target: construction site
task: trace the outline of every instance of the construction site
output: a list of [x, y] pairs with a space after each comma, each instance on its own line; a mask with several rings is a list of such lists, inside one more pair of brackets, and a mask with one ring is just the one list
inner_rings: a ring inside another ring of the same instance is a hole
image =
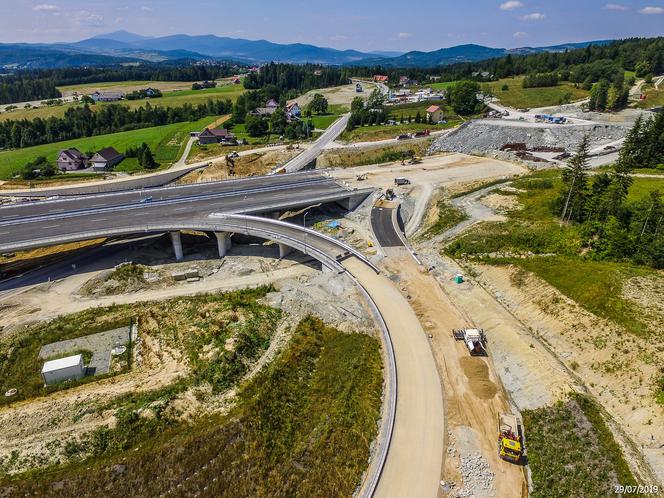
[[[638, 113], [629, 110], [609, 117], [565, 109], [547, 109], [570, 117], [566, 125], [489, 117], [404, 143], [396, 139], [367, 143], [325, 142], [313, 159], [314, 172], [277, 174], [321, 142], [234, 152], [213, 158], [191, 158], [198, 165], [161, 190], [140, 190], [128, 204], [110, 205], [123, 191], [91, 195], [109, 207], [93, 205], [80, 227], [60, 221], [47, 227], [62, 245], [26, 241], [0, 259], [1, 358], [0, 455], [1, 496], [28, 493], [64, 496], [115, 488], [114, 496], [181, 496], [184, 482], [198, 496], [225, 496], [233, 481], [245, 496], [294, 495], [288, 472], [333, 496], [504, 497], [574, 496], [574, 476], [584, 475], [582, 496], [608, 496], [617, 485], [655, 485], [664, 481], [664, 413], [651, 388], [664, 360], [659, 327], [664, 316], [659, 297], [664, 287], [661, 271], [634, 273], [618, 294], [624, 306], [645, 317], [639, 334], [547, 279], [540, 266], [566, 254], [543, 245], [520, 250], [516, 244], [531, 240], [507, 227], [523, 223], [525, 232], [537, 230], [540, 216], [560, 175], [558, 169], [586, 134], [598, 165], [610, 160]], [[315, 427], [303, 420], [301, 439], [293, 442], [259, 416], [256, 400], [298, 417], [319, 404], [324, 408]], [[334, 442], [339, 435], [326, 425], [335, 416], [348, 425], [338, 454], [349, 462], [334, 488], [314, 453], [335, 459], [334, 451], [315, 436], [321, 430]], [[272, 478], [256, 465], [240, 473], [246, 453], [265, 463], [283, 457], [252, 439], [247, 427], [260, 427], [294, 459]], [[319, 395], [322, 383], [343, 382], [353, 406]], [[54, 361], [81, 374], [61, 374], [53, 386], [35, 365]], [[11, 201], [3, 210], [67, 205], [68, 197], [49, 194], [46, 204]], [[150, 487], [139, 477], [159, 463], [152, 450], [163, 456], [164, 481]], [[141, 220], [111, 234], [100, 229], [110, 211], [116, 225], [137, 213]], [[355, 95], [355, 84], [325, 93], [336, 103], [346, 103]], [[57, 210], [29, 215], [36, 223], [65, 217]], [[273, 379], [282, 379], [307, 402], [279, 390]], [[78, 467], [94, 461], [94, 479], [88, 481]], [[20, 478], [26, 471], [49, 473], [33, 483]], [[570, 445], [560, 457], [560, 430], [569, 433]], [[546, 494], [549, 480], [560, 480], [557, 494]], [[302, 387], [307, 371], [316, 378]], [[0, 221], [11, 228], [13, 214]], [[100, 364], [100, 376], [86, 371]], [[495, 249], [495, 239], [510, 241]]]

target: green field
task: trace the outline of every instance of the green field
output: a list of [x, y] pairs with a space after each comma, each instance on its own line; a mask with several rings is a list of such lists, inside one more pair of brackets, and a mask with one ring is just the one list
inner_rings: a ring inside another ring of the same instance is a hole
[[[124, 100], [113, 103], [101, 103], [89, 106], [94, 110], [99, 107], [114, 104], [119, 104], [134, 109], [143, 106], [148, 102], [154, 107], [179, 107], [187, 103], [194, 105], [204, 104], [209, 100], [229, 99], [234, 102], [244, 91], [243, 85], [226, 85], [211, 89], [196, 90], [182, 90], [166, 92], [163, 97], [149, 100]], [[81, 105], [80, 103], [68, 103], [60, 106], [42, 107], [30, 109], [19, 109], [9, 112], [0, 113], [0, 120], [13, 120], [56, 117], [62, 117], [69, 108]]]
[[345, 130], [338, 139], [348, 142], [377, 141], [389, 139], [393, 139], [399, 135], [414, 132], [428, 130], [432, 131], [450, 128], [458, 125], [460, 121], [448, 121], [448, 123], [443, 125], [408, 123], [393, 125], [385, 125], [365, 126], [356, 128], [349, 132]]
[[[0, 152], [0, 178], [8, 179], [22, 169], [25, 164], [40, 156], [44, 156], [51, 161], [55, 161], [60, 150], [72, 147], [78, 148], [81, 152], [96, 151], [105, 147], [113, 147], [123, 153], [127, 148], [138, 146], [144, 142], [148, 144], [152, 150], [156, 160], [162, 168], [170, 165], [178, 159], [181, 149], [188, 139], [189, 131], [200, 131], [206, 126], [216, 121], [219, 117], [210, 116], [195, 122], [178, 123], [167, 125], [105, 135], [96, 136], [20, 149]], [[114, 169], [118, 171], [134, 171], [139, 169], [136, 158], [127, 158]]]
[[567, 402], [560, 401], [553, 406], [523, 412], [525, 431], [527, 437], [528, 459], [533, 482], [532, 498], [567, 498], [572, 496], [580, 498], [591, 498], [614, 495], [614, 485], [637, 485], [619, 446], [607, 425], [597, 404], [588, 397], [574, 393]]
[[645, 100], [640, 100], [634, 105], [639, 108], [644, 108], [648, 109], [654, 107], [659, 107], [664, 106], [664, 85], [660, 85], [660, 89], [656, 89], [652, 87], [645, 89], [645, 93], [647, 97]]
[[[495, 82], [489, 83], [492, 92], [500, 101], [504, 105], [515, 108], [533, 108], [557, 105], [563, 103], [578, 101], [588, 97], [589, 92], [580, 88], [576, 88], [573, 84], [566, 82], [561, 83], [554, 87], [526, 88], [522, 88], [523, 77], [501, 79]], [[508, 85], [508, 90], [504, 91], [502, 89], [503, 85]]]
[[[623, 286], [631, 277], [654, 275], [656, 270], [624, 262], [598, 261], [583, 257], [582, 236], [578, 225], [562, 225], [549, 207], [560, 192], [560, 173], [556, 171], [545, 171], [515, 180], [512, 184], [525, 192], [516, 194], [523, 209], [507, 213], [508, 221], [499, 223], [480, 223], [444, 249], [452, 256], [474, 255], [493, 263], [511, 263], [535, 274], [594, 314], [612, 320], [634, 334], [647, 334], [649, 330], [635, 306], [621, 296]], [[635, 178], [629, 193], [628, 202], [642, 199], [655, 190], [664, 191], [664, 179]], [[517, 256], [529, 253], [549, 256], [524, 258]], [[486, 255], [495, 253], [504, 256], [491, 259]], [[516, 195], [508, 191], [497, 191], [506, 195]]]

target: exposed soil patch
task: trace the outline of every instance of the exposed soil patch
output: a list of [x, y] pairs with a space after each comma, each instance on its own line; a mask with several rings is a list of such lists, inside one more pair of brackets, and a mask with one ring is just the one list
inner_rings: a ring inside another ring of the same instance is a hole
[[490, 380], [488, 367], [484, 360], [476, 357], [462, 357], [459, 361], [464, 373], [468, 379], [470, 387], [473, 393], [480, 398], [485, 399], [490, 399], [494, 397], [498, 391], [496, 384]]
[[623, 287], [623, 297], [631, 301], [642, 310], [640, 318], [652, 331], [657, 332], [661, 330], [661, 326], [664, 321], [664, 274], [660, 273], [659, 274], [645, 277], [633, 277], [626, 282]]
[[[235, 177], [244, 177], [262, 175], [269, 173], [274, 167], [285, 163], [299, 154], [301, 150], [288, 150], [281, 149], [272, 151], [256, 153], [241, 156], [234, 159]], [[186, 175], [176, 182], [180, 184], [187, 184], [205, 181], [224, 180], [231, 177], [231, 165], [223, 158], [215, 160], [209, 167], [192, 172]], [[193, 162], [205, 159], [203, 155], [190, 158]], [[226, 153], [230, 154], [233, 151], [229, 148]]]
[[524, 208], [519, 202], [516, 196], [512, 195], [504, 195], [497, 193], [490, 193], [481, 199], [482, 204], [499, 212], [514, 211]]

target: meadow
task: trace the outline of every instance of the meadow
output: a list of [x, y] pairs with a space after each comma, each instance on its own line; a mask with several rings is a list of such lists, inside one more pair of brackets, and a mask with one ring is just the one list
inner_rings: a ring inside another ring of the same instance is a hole
[[[139, 146], [144, 142], [148, 144], [161, 168], [167, 167], [178, 160], [182, 150], [188, 140], [190, 131], [201, 131], [219, 118], [214, 116], [210, 116], [194, 122], [175, 123], [167, 125], [105, 135], [96, 136], [14, 150], [0, 152], [0, 179], [8, 179], [21, 170], [25, 164], [42, 155], [54, 163], [60, 150], [72, 147], [79, 149], [82, 153], [96, 151], [105, 147], [113, 147], [123, 154], [127, 148]], [[140, 169], [136, 158], [127, 158], [114, 169], [118, 171], [135, 171]]]
[[[562, 82], [555, 86], [551, 87], [523, 88], [523, 77], [501, 79], [488, 84], [496, 98], [503, 104], [513, 108], [533, 108], [558, 105], [558, 104], [578, 101], [588, 97], [589, 92], [580, 88], [575, 87], [574, 84], [567, 82]], [[502, 90], [507, 84], [508, 90]]]

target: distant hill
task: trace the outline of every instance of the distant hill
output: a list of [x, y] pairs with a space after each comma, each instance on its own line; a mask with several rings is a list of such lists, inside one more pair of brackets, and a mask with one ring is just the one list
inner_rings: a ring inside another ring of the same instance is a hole
[[526, 47], [515, 49], [494, 48], [473, 44], [461, 45], [428, 52], [414, 51], [403, 54], [395, 52], [375, 52], [367, 53], [354, 50], [340, 50], [306, 44], [279, 44], [264, 40], [251, 40], [209, 35], [194, 36], [179, 34], [162, 37], [147, 37], [124, 31], [116, 31], [73, 43], [39, 44], [5, 44], [0, 51], [0, 67], [15, 68], [46, 68], [87, 65], [100, 65], [144, 60], [154, 62], [184, 59], [196, 61], [210, 59], [230, 61], [252, 64], [272, 61], [294, 63], [315, 63], [331, 65], [351, 65], [397, 67], [433, 67], [461, 62], [475, 62], [505, 55], [509, 53], [523, 55], [547, 51], [555, 52], [584, 47], [590, 44], [605, 44], [611, 42], [606, 40], [601, 41], [565, 44], [548, 47]]
[[130, 56], [118, 57], [94, 53], [88, 53], [24, 44], [0, 44], [0, 68], [11, 69], [31, 69], [110, 65], [122, 63], [137, 62], [141, 60]]
[[523, 55], [545, 52], [561, 52], [585, 47], [589, 45], [607, 45], [612, 40], [602, 40], [567, 44], [545, 47], [526, 47], [514, 49], [494, 48], [473, 44], [460, 45], [429, 52], [413, 51], [397, 57], [386, 57], [365, 59], [356, 64], [363, 65], [393, 67], [432, 67], [448, 65], [463, 62], [475, 62], [503, 56], [508, 54]]

